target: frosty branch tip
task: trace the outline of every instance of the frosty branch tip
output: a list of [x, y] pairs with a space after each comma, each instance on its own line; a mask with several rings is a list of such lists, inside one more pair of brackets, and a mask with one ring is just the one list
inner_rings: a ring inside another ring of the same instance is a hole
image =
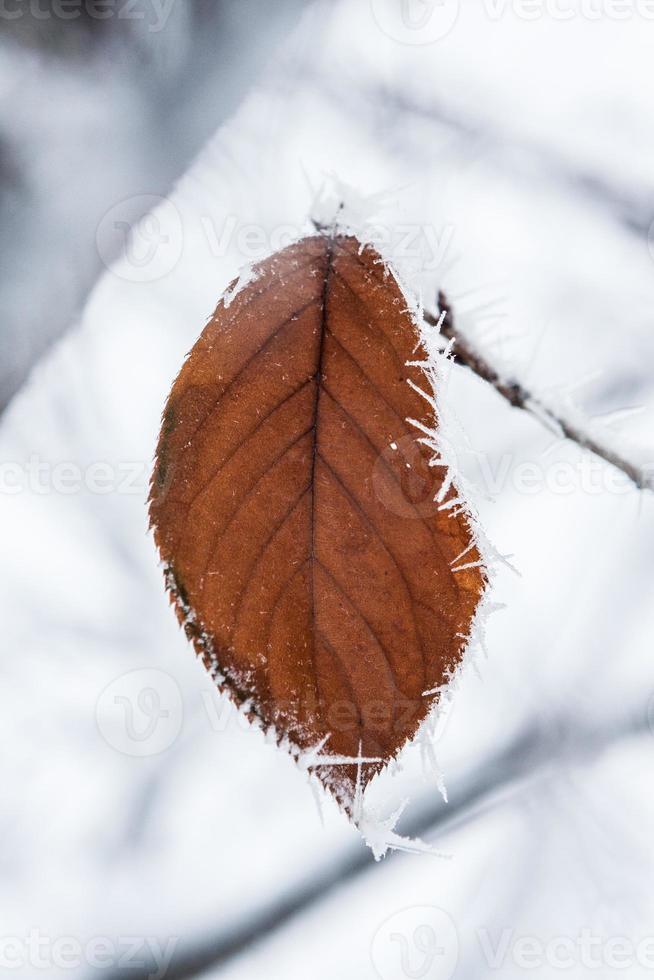
[[441, 334], [450, 344], [450, 348], [454, 361], [468, 368], [494, 388], [512, 406], [529, 412], [549, 428], [611, 464], [627, 476], [638, 489], [654, 490], [654, 475], [649, 468], [638, 465], [604, 443], [596, 436], [589, 433], [579, 422], [571, 420], [530, 392], [518, 381], [504, 377], [470, 341], [455, 328], [452, 311], [443, 293], [439, 291], [437, 315], [424, 311], [425, 322], [439, 329]]

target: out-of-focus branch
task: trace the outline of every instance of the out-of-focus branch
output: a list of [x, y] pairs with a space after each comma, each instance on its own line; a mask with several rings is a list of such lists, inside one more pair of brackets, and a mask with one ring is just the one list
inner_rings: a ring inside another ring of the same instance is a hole
[[[404, 836], [433, 838], [437, 834], [441, 836], [481, 816], [492, 807], [508, 802], [529, 785], [549, 777], [559, 762], [584, 767], [622, 739], [652, 735], [645, 711], [635, 717], [629, 715], [601, 729], [571, 730], [552, 725], [551, 730], [544, 732], [536, 727], [525, 732], [493, 757], [486, 760], [457, 785], [450, 787], [450, 801], [447, 805], [436, 793], [408, 819], [402, 821], [398, 829]], [[244, 920], [226, 926], [213, 937], [202, 940], [188, 938], [179, 943], [165, 974], [165, 980], [189, 980], [209, 969], [218, 971], [235, 958], [276, 934], [278, 930], [343, 886], [365, 873], [377, 873], [383, 865], [375, 862], [367, 848], [362, 844], [331, 856], [321, 869], [313, 869], [309, 875], [250, 913]], [[151, 980], [158, 967], [153, 961], [138, 969], [132, 967], [103, 973], [103, 980]], [[391, 854], [385, 860], [394, 860], [398, 855]]]
[[523, 132], [516, 139], [509, 128], [503, 128], [496, 123], [490, 124], [480, 116], [463, 113], [461, 106], [454, 107], [446, 101], [434, 100], [432, 93], [427, 101], [416, 100], [407, 94], [387, 86], [369, 86], [363, 94], [369, 104], [382, 105], [386, 113], [392, 113], [405, 119], [412, 115], [417, 121], [430, 123], [449, 131], [468, 143], [482, 147], [485, 155], [493, 155], [504, 172], [510, 172], [517, 177], [524, 172], [519, 163], [526, 158], [530, 159], [529, 177], [547, 181], [559, 187], [565, 193], [586, 198], [622, 224], [633, 234], [647, 239], [652, 221], [652, 187], [647, 183], [636, 184], [633, 179], [622, 184], [611, 175], [597, 168], [589, 170], [575, 168], [555, 145], [527, 138]]
[[468, 368], [494, 388], [507, 401], [514, 407], [528, 411], [540, 421], [556, 432], [611, 464], [623, 473], [640, 489], [654, 490], [654, 475], [645, 468], [636, 464], [586, 431], [579, 423], [565, 417], [561, 411], [556, 410], [534, 395], [516, 380], [506, 378], [455, 326], [451, 309], [442, 291], [438, 298], [439, 311], [437, 315], [425, 311], [424, 318], [429, 325], [440, 329], [441, 334], [451, 343], [451, 351], [455, 362]]

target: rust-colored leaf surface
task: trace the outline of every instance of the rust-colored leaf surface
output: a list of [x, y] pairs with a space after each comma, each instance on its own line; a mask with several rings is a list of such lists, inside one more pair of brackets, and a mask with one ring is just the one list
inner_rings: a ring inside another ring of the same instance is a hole
[[[166, 404], [152, 483], [150, 514], [176, 613], [216, 682], [263, 724], [303, 751], [327, 738], [320, 756], [378, 758], [360, 767], [364, 785], [412, 737], [434, 701], [427, 692], [445, 683], [459, 661], [486, 576], [480, 566], [453, 571], [456, 557], [470, 546], [462, 563], [473, 566], [479, 561], [465, 513], [439, 509], [433, 499], [443, 477], [443, 468], [427, 466], [430, 455], [408, 417], [433, 426], [429, 405], [407, 382], [426, 387], [423, 370], [406, 362], [423, 358], [417, 331], [397, 282], [376, 252], [352, 237], [316, 235], [287, 248], [256, 266], [254, 279], [227, 305], [221, 301], [181, 370]], [[318, 767], [318, 775], [343, 806], [350, 804], [358, 767], [343, 761]]]

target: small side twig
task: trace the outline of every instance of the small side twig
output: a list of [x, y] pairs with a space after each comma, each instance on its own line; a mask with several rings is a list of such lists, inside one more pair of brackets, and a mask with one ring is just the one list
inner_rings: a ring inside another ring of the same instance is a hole
[[568, 419], [527, 390], [523, 385], [515, 380], [505, 378], [472, 344], [469, 339], [455, 329], [451, 307], [443, 293], [438, 294], [438, 316], [425, 310], [424, 319], [429, 325], [438, 328], [451, 345], [451, 351], [454, 361], [470, 369], [479, 377], [488, 383], [512, 406], [527, 411], [562, 435], [615, 467], [627, 476], [638, 489], [654, 490], [654, 475], [603, 443], [582, 428], [579, 424]]

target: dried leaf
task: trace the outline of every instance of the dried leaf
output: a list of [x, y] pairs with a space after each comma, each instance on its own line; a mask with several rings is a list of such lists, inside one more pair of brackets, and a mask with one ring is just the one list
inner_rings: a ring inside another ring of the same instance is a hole
[[[151, 492], [150, 515], [177, 614], [210, 672], [237, 703], [296, 750], [309, 750], [323, 742], [316, 773], [344, 807], [351, 807], [359, 756], [376, 760], [358, 765], [362, 786], [414, 735], [437, 695], [424, 693], [445, 684], [459, 662], [485, 580], [466, 514], [458, 506], [441, 509], [434, 499], [444, 477], [443, 468], [429, 466], [430, 454], [410, 418], [434, 426], [428, 402], [409, 384], [425, 387], [424, 371], [407, 363], [423, 357], [416, 328], [399, 285], [375, 250], [348, 236], [320, 235], [302, 240], [261, 263], [244, 286], [221, 301], [176, 379], [164, 413]], [[454, 572], [457, 556], [466, 551], [465, 569]], [[443, 501], [455, 501], [458, 492], [452, 485]]]

